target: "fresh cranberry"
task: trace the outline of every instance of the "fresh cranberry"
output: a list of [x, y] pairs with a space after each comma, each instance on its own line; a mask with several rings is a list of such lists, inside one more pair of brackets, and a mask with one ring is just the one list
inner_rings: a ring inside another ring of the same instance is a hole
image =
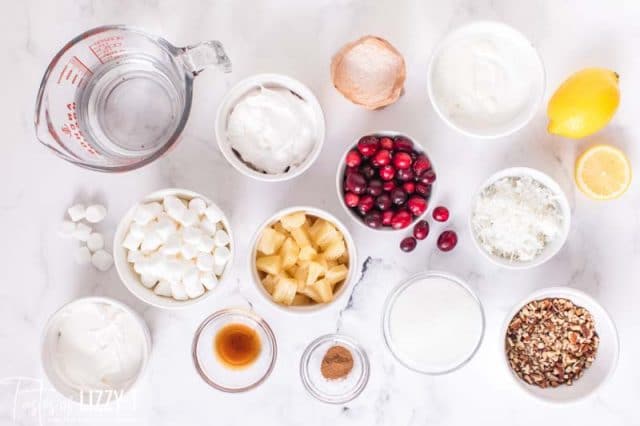
[[428, 236], [429, 232], [429, 223], [425, 220], [419, 220], [415, 225], [413, 230], [413, 234], [415, 238], [419, 240], [423, 240]]
[[380, 140], [380, 146], [383, 150], [384, 149], [391, 151], [394, 147], [394, 143], [393, 140], [389, 137], [382, 137]]
[[431, 168], [431, 163], [429, 159], [424, 155], [419, 155], [421, 156], [417, 157], [413, 164], [413, 170], [417, 176], [421, 174], [425, 171]]
[[414, 250], [417, 244], [416, 238], [412, 237], [406, 237], [401, 241], [400, 246], [401, 250], [405, 252], [410, 252]]
[[411, 157], [408, 153], [404, 152], [397, 152], [393, 157], [393, 162], [394, 166], [398, 169], [408, 169], [411, 167], [412, 161]]
[[390, 196], [387, 194], [381, 194], [376, 198], [375, 203], [377, 207], [380, 211], [386, 211], [390, 209], [392, 205], [392, 201]]
[[387, 211], [382, 212], [382, 224], [386, 226], [390, 226], [392, 223], [393, 216], [396, 214], [391, 210], [387, 210]]
[[382, 167], [379, 170], [379, 174], [382, 180], [389, 181], [393, 179], [395, 175], [395, 169], [392, 165], [387, 165]]
[[360, 199], [357, 207], [359, 212], [363, 215], [367, 213], [373, 208], [374, 204], [374, 198], [370, 195], [365, 195], [360, 198]]
[[419, 181], [425, 185], [432, 184], [435, 182], [436, 178], [435, 171], [434, 173], [433, 169], [429, 169], [420, 174], [419, 177]]
[[427, 207], [427, 203], [425, 199], [419, 196], [412, 196], [407, 202], [407, 206], [410, 212], [416, 217], [422, 215], [426, 211]]
[[431, 185], [426, 185], [421, 183], [417, 183], [415, 187], [415, 192], [426, 198], [430, 197], [431, 191]]
[[442, 232], [438, 238], [437, 243], [438, 248], [442, 251], [447, 252], [453, 249], [457, 244], [458, 239], [456, 232], [452, 231], [447, 230], [447, 231]]
[[374, 177], [376, 173], [376, 171], [374, 167], [369, 164], [363, 164], [360, 168], [360, 172], [366, 179], [370, 179]]
[[361, 156], [359, 152], [355, 150], [350, 150], [347, 154], [345, 162], [348, 167], [357, 167], [361, 164], [362, 160]]
[[449, 218], [450, 214], [448, 209], [447, 208], [442, 206], [438, 206], [433, 210], [432, 215], [434, 219], [435, 220], [439, 222], [446, 222]]
[[383, 193], [383, 184], [381, 180], [377, 179], [373, 179], [371, 180], [370, 180], [367, 187], [367, 191], [370, 195], [377, 196]]
[[382, 215], [380, 212], [376, 211], [371, 211], [364, 217], [364, 221], [366, 225], [372, 228], [380, 228], [382, 225]]
[[356, 194], [351, 192], [347, 192], [344, 196], [344, 200], [345, 204], [349, 207], [355, 207], [357, 206], [360, 199], [360, 197]]
[[353, 174], [348, 175], [345, 181], [345, 189], [356, 194], [363, 194], [366, 189], [366, 181], [364, 177], [360, 174], [356, 173], [351, 173]]
[[383, 190], [389, 192], [393, 190], [396, 186], [395, 182], [392, 181], [388, 181], [383, 183]]
[[379, 147], [379, 139], [374, 136], [364, 136], [358, 141], [357, 147], [361, 154], [366, 157], [370, 157], [375, 154]]
[[413, 142], [406, 138], [401, 136], [395, 138], [394, 143], [394, 149], [397, 151], [408, 152], [412, 152], [413, 150]]
[[345, 178], [354, 173], [358, 173], [359, 172], [357, 168], [355, 167], [346, 167], [345, 172]]
[[378, 167], [379, 167], [390, 164], [391, 163], [391, 159], [392, 157], [390, 151], [385, 149], [380, 149], [371, 160], [372, 164]]
[[415, 192], [416, 186], [414, 182], [404, 182], [402, 186], [402, 187], [407, 194], [411, 194]]
[[403, 181], [403, 182], [410, 181], [414, 179], [414, 175], [413, 171], [409, 168], [407, 169], [399, 169], [397, 172], [397, 176], [398, 180]]
[[400, 210], [394, 214], [391, 221], [391, 225], [393, 229], [402, 229], [407, 227], [411, 224], [412, 218], [411, 214], [405, 210]]
[[390, 193], [393, 204], [398, 205], [403, 205], [407, 200], [407, 195], [405, 191], [401, 188], [394, 188]]

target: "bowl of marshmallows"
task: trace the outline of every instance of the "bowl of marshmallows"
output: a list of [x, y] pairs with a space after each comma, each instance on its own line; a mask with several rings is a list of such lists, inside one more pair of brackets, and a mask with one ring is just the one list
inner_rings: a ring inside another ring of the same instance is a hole
[[203, 300], [210, 295], [225, 275], [233, 261], [233, 240], [228, 220], [220, 208], [209, 199], [195, 192], [181, 189], [165, 189], [150, 194], [128, 211], [118, 225], [114, 238], [114, 260], [119, 276], [129, 291], [146, 303], [163, 308], [176, 308], [185, 307]]

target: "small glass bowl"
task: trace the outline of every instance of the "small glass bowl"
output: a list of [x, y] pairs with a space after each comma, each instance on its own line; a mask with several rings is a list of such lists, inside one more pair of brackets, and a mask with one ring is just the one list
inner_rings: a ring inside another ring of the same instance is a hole
[[[195, 367], [198, 373], [207, 384], [223, 392], [236, 393], [248, 391], [255, 388], [265, 381], [273, 370], [277, 356], [277, 345], [275, 337], [269, 325], [260, 317], [250, 312], [240, 309], [223, 309], [207, 317], [199, 327], [195, 333], [192, 346], [192, 355]], [[251, 364], [242, 369], [233, 369], [226, 366], [219, 360], [215, 352], [214, 345], [215, 338], [220, 329], [231, 323], [237, 323], [245, 325], [255, 330], [260, 338], [261, 346], [261, 351], [257, 359]]]
[[[366, 352], [357, 342], [350, 338], [339, 334], [329, 334], [320, 337], [311, 342], [305, 350], [300, 361], [300, 376], [305, 389], [314, 397], [320, 401], [333, 404], [343, 404], [356, 398], [364, 389], [368, 383], [370, 371], [369, 362]], [[351, 352], [354, 363], [353, 368], [345, 379], [327, 380], [321, 373], [321, 363], [328, 349], [334, 346], [342, 346]]]

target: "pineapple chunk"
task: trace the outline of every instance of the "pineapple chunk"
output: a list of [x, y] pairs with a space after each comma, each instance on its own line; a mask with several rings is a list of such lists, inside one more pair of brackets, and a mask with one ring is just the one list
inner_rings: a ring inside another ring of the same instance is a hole
[[295, 306], [302, 306], [309, 305], [313, 303], [313, 300], [307, 296], [303, 294], [298, 293], [294, 298], [292, 304], [290, 305]]
[[271, 255], [277, 252], [284, 242], [287, 236], [277, 231], [272, 228], [268, 227], [263, 232], [257, 247], [258, 251], [266, 255]]
[[277, 281], [277, 276], [268, 274], [262, 279], [262, 283], [265, 289], [271, 294], [273, 293], [274, 288]]
[[314, 235], [314, 240], [316, 244], [324, 249], [332, 244], [336, 241], [342, 239], [341, 235], [336, 229], [333, 225], [326, 221], [322, 221], [321, 225], [318, 227], [317, 231]]
[[264, 272], [268, 274], [275, 275], [279, 274], [282, 269], [282, 262], [281, 257], [277, 255], [269, 256], [260, 257], [256, 259], [256, 266], [258, 270]]
[[297, 292], [297, 282], [291, 278], [280, 276], [277, 281], [272, 295], [274, 301], [280, 303], [287, 305], [291, 305], [292, 304]]
[[290, 231], [296, 228], [300, 228], [305, 224], [306, 220], [306, 214], [302, 211], [298, 211], [300, 212], [295, 212], [281, 218], [280, 222], [283, 228]]
[[325, 270], [322, 265], [313, 261], [308, 264], [307, 270], [307, 274], [305, 280], [306, 285], [310, 285], [314, 283], [324, 274]]
[[311, 246], [311, 242], [304, 226], [299, 228], [295, 228], [290, 231], [291, 235], [297, 244], [300, 248], [309, 247]]
[[292, 277], [296, 277], [295, 276], [299, 268], [297, 264], [286, 269], [287, 274]]
[[296, 280], [304, 283], [308, 274], [308, 265], [304, 265], [306, 266], [299, 266], [293, 276]]
[[328, 270], [325, 274], [325, 279], [333, 286], [339, 282], [344, 280], [347, 276], [348, 272], [348, 268], [344, 265], [338, 265]]
[[315, 301], [319, 303], [325, 303], [330, 302], [333, 298], [333, 293], [331, 285], [324, 278], [312, 284], [307, 286], [302, 293], [310, 297]]
[[328, 260], [326, 259], [321, 255], [318, 255], [312, 260], [318, 263], [322, 266], [324, 271], [328, 270], [329, 268]]
[[280, 254], [282, 258], [282, 265], [283, 269], [287, 269], [295, 265], [297, 261], [300, 250], [298, 246], [295, 241], [291, 238], [287, 238], [281, 247]]
[[305, 246], [307, 247], [302, 247], [299, 252], [299, 256], [298, 257], [300, 261], [308, 261], [316, 257], [317, 256], [317, 252], [314, 248], [310, 246]]
[[288, 234], [288, 230], [284, 228], [280, 222], [277, 222], [271, 226], [274, 230], [283, 234], [286, 235]]
[[317, 218], [311, 225], [309, 228], [309, 234], [312, 238], [312, 239], [316, 241], [318, 232], [325, 222], [323, 219]]
[[337, 259], [341, 257], [346, 251], [345, 242], [341, 239], [335, 241], [324, 250], [323, 255], [326, 259]]

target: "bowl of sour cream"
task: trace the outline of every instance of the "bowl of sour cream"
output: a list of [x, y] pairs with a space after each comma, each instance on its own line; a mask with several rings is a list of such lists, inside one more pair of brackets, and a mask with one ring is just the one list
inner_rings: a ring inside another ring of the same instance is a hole
[[325, 138], [325, 122], [323, 112], [317, 99], [310, 89], [302, 83], [288, 76], [277, 74], [259, 74], [240, 81], [227, 93], [218, 110], [216, 119], [215, 132], [218, 145], [223, 155], [235, 169], [252, 178], [264, 181], [282, 181], [296, 177], [308, 169], [318, 157]]
[[468, 136], [485, 139], [506, 136], [525, 126], [533, 117], [542, 101], [545, 85], [545, 72], [541, 58], [529, 40], [517, 30], [503, 23], [490, 21], [478, 21], [463, 26], [448, 34], [437, 46], [432, 56], [428, 71], [428, 94], [434, 108], [443, 121], [456, 130]]

